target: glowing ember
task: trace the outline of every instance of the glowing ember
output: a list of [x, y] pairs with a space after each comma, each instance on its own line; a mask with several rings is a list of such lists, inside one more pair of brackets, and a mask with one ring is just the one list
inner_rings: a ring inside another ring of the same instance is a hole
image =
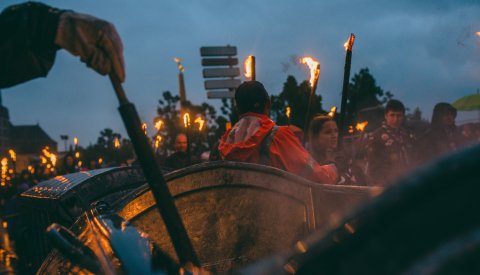
[[190, 117], [189, 113], [185, 113], [183, 116], [183, 119], [184, 127], [187, 128], [190, 126]]
[[159, 121], [156, 121], [154, 127], [159, 131], [164, 124], [165, 123], [161, 120], [157, 120]]
[[9, 151], [8, 151], [10, 155], [10, 158], [13, 159], [11, 160], [15, 162], [16, 160], [16, 154], [14, 150], [13, 149], [9, 149]]
[[78, 144], [78, 138], [76, 137], [74, 137], [73, 140], [74, 145], [77, 146]]
[[355, 127], [356, 130], [361, 131], [363, 132], [365, 128], [368, 124], [368, 121], [364, 121], [364, 122], [357, 123]]
[[348, 127], [348, 133], [350, 133], [350, 134], [354, 132], [353, 126], [351, 125], [349, 126]]
[[145, 135], [147, 135], [147, 125], [145, 122], [141, 124], [143, 125], [141, 126], [143, 131], [144, 131]]
[[353, 46], [355, 38], [355, 35], [352, 33], [349, 38], [344, 44], [344, 47], [346, 51], [352, 51]]
[[114, 142], [114, 148], [118, 148], [117, 149], [121, 147], [120, 141], [118, 137], [115, 137]]
[[199, 125], [199, 131], [202, 131], [203, 127], [204, 127], [205, 121], [201, 116], [199, 116], [195, 119], [194, 123], [198, 123]]
[[310, 81], [310, 86], [313, 87], [318, 78], [320, 74], [320, 63], [312, 58], [310, 57], [304, 57], [300, 59], [300, 63], [305, 64], [309, 67], [310, 73], [310, 78], [309, 83]]
[[251, 78], [252, 76], [253, 70], [252, 65], [253, 67], [253, 59], [252, 55], [250, 55], [245, 59], [244, 64], [244, 76], [247, 78]]
[[177, 64], [177, 66], [180, 72], [182, 73], [184, 72], [184, 68], [182, 64], [181, 63], [181, 59], [176, 57], [174, 57], [174, 60]]
[[337, 109], [337, 108], [338, 107], [334, 106], [332, 107], [331, 107], [330, 111], [327, 115], [332, 118], [335, 116]]
[[291, 116], [291, 107], [289, 106], [287, 106], [285, 111], [285, 115], [286, 115], [289, 120]]

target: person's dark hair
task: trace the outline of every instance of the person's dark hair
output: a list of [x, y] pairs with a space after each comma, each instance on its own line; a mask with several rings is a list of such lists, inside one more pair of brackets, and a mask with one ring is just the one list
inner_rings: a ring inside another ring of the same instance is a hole
[[255, 81], [246, 81], [241, 84], [237, 89], [235, 93], [235, 97], [236, 105], [239, 115], [249, 112], [259, 113], [262, 114], [269, 99], [269, 95], [261, 82]]
[[443, 102], [439, 103], [437, 103], [434, 108], [432, 115], [431, 126], [433, 128], [437, 128], [442, 127], [442, 116], [446, 115], [447, 114], [452, 114], [456, 118], [457, 114], [457, 110], [451, 104]]
[[315, 116], [310, 122], [308, 132], [308, 138], [309, 140], [317, 136], [320, 132], [326, 122], [331, 121], [335, 121], [330, 116], [322, 115], [317, 115], [319, 116]]
[[385, 114], [390, 111], [397, 112], [402, 112], [404, 115], [405, 113], [405, 108], [402, 102], [398, 100], [392, 99], [388, 101], [385, 108]]

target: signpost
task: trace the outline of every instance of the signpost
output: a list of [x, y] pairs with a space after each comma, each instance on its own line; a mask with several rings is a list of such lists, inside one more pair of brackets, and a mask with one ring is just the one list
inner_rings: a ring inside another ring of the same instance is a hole
[[202, 47], [200, 49], [200, 53], [202, 57], [202, 66], [207, 67], [203, 69], [203, 76], [205, 79], [204, 85], [207, 92], [207, 96], [209, 99], [218, 98], [233, 98], [235, 89], [241, 84], [241, 80], [237, 78], [240, 74], [240, 69], [238, 68], [237, 48], [234, 46], [226, 45], [228, 46]]

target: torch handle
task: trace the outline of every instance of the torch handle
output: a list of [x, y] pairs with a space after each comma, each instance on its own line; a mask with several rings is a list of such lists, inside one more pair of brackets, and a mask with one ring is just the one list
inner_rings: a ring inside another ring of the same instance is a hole
[[338, 147], [342, 149], [343, 143], [343, 138], [345, 134], [346, 130], [346, 125], [347, 105], [347, 101], [349, 89], [348, 84], [349, 86], [349, 80], [351, 67], [352, 51], [347, 49], [346, 54], [345, 64], [344, 71], [344, 75], [342, 93], [341, 108], [340, 112], [339, 123], [339, 142]]
[[189, 262], [195, 265], [199, 266], [199, 262], [177, 209], [166, 183], [157, 160], [145, 134], [141, 127], [141, 122], [134, 105], [127, 100], [119, 79], [111, 75], [109, 75], [120, 102], [119, 111], [129, 136], [132, 141], [137, 156], [155, 200], [168, 232], [177, 255], [182, 264]]

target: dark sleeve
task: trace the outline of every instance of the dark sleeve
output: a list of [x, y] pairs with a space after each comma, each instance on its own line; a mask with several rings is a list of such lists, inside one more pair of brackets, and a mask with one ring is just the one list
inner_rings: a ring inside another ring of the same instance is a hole
[[0, 88], [6, 88], [39, 77], [45, 77], [53, 65], [58, 47], [54, 44], [59, 18], [62, 10], [56, 9], [40, 3], [29, 2], [27, 3], [11, 6], [7, 8], [0, 13]]

